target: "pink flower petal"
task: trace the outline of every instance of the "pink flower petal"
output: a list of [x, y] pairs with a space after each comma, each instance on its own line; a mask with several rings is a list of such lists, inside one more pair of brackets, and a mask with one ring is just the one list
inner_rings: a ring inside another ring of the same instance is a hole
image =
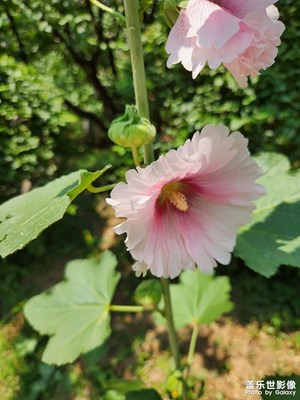
[[269, 6], [277, 2], [279, 0], [217, 0], [217, 4], [229, 11], [234, 15], [240, 18], [244, 18], [249, 12], [266, 9]]
[[[237, 18], [223, 10], [219, 9], [219, 10], [212, 12], [210, 16], [207, 19], [205, 24], [199, 28], [196, 33], [197, 37], [197, 45], [200, 47], [221, 49], [232, 36], [237, 33], [240, 29], [240, 19]], [[193, 32], [193, 28], [189, 28], [188, 36], [192, 37], [196, 35], [190, 33]]]
[[[226, 68], [230, 71], [240, 86], [243, 87], [247, 87], [247, 77], [249, 76], [254, 77], [258, 75], [260, 70], [269, 67], [274, 63], [277, 52], [277, 47], [280, 43], [280, 39], [279, 39], [285, 28], [282, 22], [270, 18], [265, 10], [258, 12], [252, 12], [248, 14], [244, 20], [245, 24], [255, 30], [255, 35], [252, 41], [246, 50], [242, 53], [234, 60], [224, 64]], [[276, 6], [274, 7], [272, 12], [274, 16]]]
[[184, 66], [187, 70], [192, 70], [192, 65], [191, 61], [194, 45], [195, 39], [187, 37], [187, 33], [189, 28], [189, 23], [184, 9], [180, 14], [168, 38], [166, 45], [166, 50], [170, 55], [167, 62], [167, 66], [169, 67], [182, 61]]
[[200, 132], [196, 132], [193, 137], [176, 151], [171, 151], [147, 167], [131, 171], [126, 174], [127, 184], [120, 183], [111, 191], [111, 198], [106, 201], [113, 206], [117, 215], [127, 219], [115, 228], [117, 234], [127, 233], [125, 243], [136, 262], [133, 267], [138, 276], [144, 275], [149, 269], [153, 275], [175, 278], [184, 269], [194, 269], [196, 265], [204, 272], [211, 272], [218, 262], [225, 264], [229, 263], [236, 238], [236, 229], [250, 220], [251, 212], [254, 208], [253, 202], [265, 193], [264, 188], [254, 181], [262, 174], [256, 163], [251, 159], [247, 146], [247, 141], [238, 131], [230, 134], [228, 128], [222, 125], [208, 125]]
[[181, 62], [185, 69], [192, 72], [192, 77], [195, 79], [207, 63], [209, 67], [213, 69], [218, 68], [222, 63], [231, 72], [239, 85], [243, 87], [247, 86], [247, 78], [257, 76], [260, 70], [271, 66], [274, 62], [277, 52], [276, 46], [280, 45], [280, 37], [285, 28], [283, 23], [278, 20], [279, 14], [277, 8], [273, 5], [276, 0], [189, 0], [186, 10], [181, 11], [178, 19], [171, 31], [166, 46], [166, 51], [170, 55], [167, 62], [168, 67]]

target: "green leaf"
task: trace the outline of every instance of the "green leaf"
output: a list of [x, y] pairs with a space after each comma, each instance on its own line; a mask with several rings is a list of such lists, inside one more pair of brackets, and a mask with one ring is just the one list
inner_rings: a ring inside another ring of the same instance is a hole
[[171, 29], [176, 22], [179, 16], [180, 12], [179, 10], [187, 7], [188, 4], [188, 0], [165, 0], [164, 3], [164, 11], [165, 17], [167, 24]]
[[171, 394], [172, 394], [176, 393], [178, 398], [179, 397], [182, 396], [183, 380], [182, 372], [178, 370], [176, 370], [167, 378], [165, 386], [167, 392]]
[[126, 395], [126, 400], [142, 400], [140, 399], [147, 400], [162, 400], [162, 399], [158, 393], [155, 390], [151, 389], [141, 389], [143, 390], [128, 392]]
[[185, 271], [180, 274], [180, 283], [170, 285], [171, 295], [171, 299], [174, 317], [174, 323], [177, 328], [185, 326], [191, 323], [208, 324], [218, 319], [223, 314], [232, 310], [233, 306], [229, 298], [229, 293], [231, 288], [229, 279], [226, 277], [216, 277], [213, 275], [207, 275], [202, 273], [198, 270], [193, 271]]
[[103, 345], [99, 346], [88, 352], [83, 355], [83, 358], [84, 362], [89, 366], [87, 367], [92, 367], [96, 365], [102, 357], [106, 355], [108, 347], [105, 343]]
[[163, 400], [160, 396], [155, 390], [151, 389], [141, 389], [141, 390], [126, 392], [126, 394], [122, 393], [124, 392], [119, 392], [115, 390], [109, 390], [105, 393], [104, 398], [104, 400]]
[[165, 0], [164, 3], [164, 11], [165, 17], [167, 24], [171, 29], [176, 22], [179, 16], [178, 3], [181, 1], [177, 0]]
[[100, 260], [74, 260], [67, 264], [65, 275], [65, 281], [57, 284], [47, 291], [30, 299], [26, 304], [24, 309], [25, 317], [35, 330], [44, 335], [52, 335], [41, 358], [45, 363], [60, 365], [74, 361], [82, 353], [86, 353], [103, 344], [111, 332], [109, 306], [120, 276], [115, 270], [117, 262], [115, 256], [107, 250], [102, 255]]
[[251, 223], [244, 227], [239, 232], [235, 254], [243, 259], [249, 268], [267, 277], [273, 275], [281, 264], [285, 264], [297, 267], [300, 267], [300, 226], [299, 222], [300, 208], [300, 171], [290, 171], [290, 166], [289, 162], [285, 156], [273, 153], [264, 153], [257, 157], [257, 161], [266, 173], [258, 182], [262, 184], [266, 187], [268, 194], [256, 202], [257, 209], [254, 211]]
[[104, 398], [104, 400], [126, 400], [126, 399], [125, 395], [117, 392], [118, 391], [113, 390], [109, 390], [105, 393]]
[[145, 280], [140, 283], [136, 289], [134, 294], [134, 298], [137, 303], [143, 306], [148, 309], [151, 309], [158, 305], [161, 299], [162, 293], [162, 288], [161, 284], [158, 280], [150, 279], [149, 280]]
[[104, 396], [104, 400], [142, 400], [140, 399], [147, 400], [162, 400], [159, 394], [153, 389], [146, 389], [142, 388], [141, 382], [137, 381], [128, 381], [121, 379], [116, 380], [112, 380], [112, 383], [109, 383], [109, 387]]
[[139, 390], [143, 388], [143, 383], [139, 380], [135, 380], [115, 379], [110, 379], [105, 382], [105, 389], [108, 390], [113, 390], [121, 394], [126, 394], [127, 392]]
[[27, 193], [11, 199], [0, 206], [0, 256], [4, 258], [9, 255], [20, 249], [37, 237], [45, 229], [63, 217], [63, 216], [71, 202], [93, 182], [103, 174], [107, 169], [107, 167], [97, 172], [89, 172], [85, 170], [80, 170], [59, 178], [42, 187], [33, 190]]

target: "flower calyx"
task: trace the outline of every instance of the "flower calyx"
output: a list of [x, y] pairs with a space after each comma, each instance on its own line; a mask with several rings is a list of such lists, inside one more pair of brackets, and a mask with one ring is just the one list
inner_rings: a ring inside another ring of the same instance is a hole
[[137, 147], [142, 146], [151, 142], [154, 138], [156, 134], [156, 130], [155, 126], [151, 124], [149, 120], [140, 116], [137, 109], [134, 105], [126, 105], [125, 113], [120, 117], [112, 121], [111, 125], [109, 129], [108, 134], [109, 138], [116, 144], [125, 147]]

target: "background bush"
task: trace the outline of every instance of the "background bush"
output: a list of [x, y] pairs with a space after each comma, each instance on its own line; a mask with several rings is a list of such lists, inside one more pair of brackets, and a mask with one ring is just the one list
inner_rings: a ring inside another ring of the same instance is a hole
[[[0, 85], [0, 113], [1, 117], [0, 148], [1, 185], [2, 199], [9, 197], [19, 191], [25, 178], [30, 179], [34, 185], [52, 175], [57, 169], [60, 174], [71, 167], [63, 161], [71, 158], [85, 160], [84, 155], [109, 146], [106, 135], [110, 121], [123, 111], [124, 105], [134, 101], [132, 86], [131, 70], [124, 32], [109, 15], [90, 5], [89, 1], [53, 0], [46, 2], [42, 0], [27, 1], [5, 0], [0, 4]], [[194, 82], [189, 75], [180, 65], [174, 67], [172, 74], [168, 73], [166, 66], [167, 55], [164, 48], [169, 29], [164, 20], [161, 1], [153, 2], [144, 19], [145, 58], [152, 120], [157, 126], [160, 139], [155, 145], [163, 151], [180, 144], [197, 129], [208, 123], [226, 123], [232, 130], [239, 129], [250, 138], [251, 151], [278, 150], [287, 154], [296, 166], [300, 153], [299, 125], [300, 85], [298, 62], [300, 50], [299, 37], [299, 24], [300, 12], [294, 0], [285, 0], [280, 3], [281, 18], [286, 26], [276, 63], [244, 90], [239, 89], [230, 74], [221, 69], [210, 71], [207, 67]], [[121, 1], [106, 1], [123, 13]], [[89, 158], [89, 163], [99, 163], [99, 157]]]

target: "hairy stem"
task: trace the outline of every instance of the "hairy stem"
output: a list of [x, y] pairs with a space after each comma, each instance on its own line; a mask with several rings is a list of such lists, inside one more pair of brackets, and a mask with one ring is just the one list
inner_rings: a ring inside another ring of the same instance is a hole
[[[147, 92], [145, 72], [143, 50], [140, 24], [138, 4], [138, 0], [124, 0], [126, 21], [128, 38], [128, 43], [130, 52], [132, 68], [134, 89], [136, 102], [136, 106], [141, 117], [146, 118], [150, 120], [148, 99]], [[177, 335], [175, 329], [173, 318], [170, 294], [169, 281], [163, 277], [161, 280], [165, 304], [165, 315], [167, 322], [170, 345], [173, 356], [175, 361], [176, 369], [180, 368], [180, 356]], [[150, 164], [154, 159], [152, 142], [144, 146], [144, 160], [145, 164]]]
[[131, 149], [132, 150], [132, 154], [134, 161], [136, 167], [140, 166], [140, 162], [138, 153], [137, 148], [138, 147], [132, 146]]
[[88, 191], [92, 193], [101, 193], [103, 192], [112, 190], [116, 185], [117, 184], [113, 184], [104, 186], [98, 188], [90, 184], [87, 188]]
[[186, 384], [189, 377], [192, 363], [193, 362], [196, 345], [199, 332], [199, 325], [195, 324], [193, 328], [193, 330], [190, 342], [188, 354], [187, 363], [183, 376], [183, 400], [187, 400], [187, 386]]
[[197, 324], [195, 324], [193, 328], [193, 330], [189, 348], [187, 363], [188, 365], [188, 369], [190, 369], [190, 367], [193, 361], [196, 345], [197, 340], [199, 332], [199, 325]]
[[110, 305], [109, 308], [110, 311], [115, 312], [140, 312], [144, 311], [144, 307], [142, 306], [133, 306], [127, 305], [129, 306], [115, 305]]
[[172, 354], [174, 358], [176, 367], [177, 370], [180, 366], [180, 356], [177, 335], [175, 329], [172, 310], [171, 301], [170, 295], [169, 280], [161, 277], [161, 281], [162, 285], [165, 304], [165, 315], [167, 322], [169, 338]]
[[[128, 39], [128, 43], [130, 51], [132, 68], [134, 88], [136, 102], [136, 106], [141, 117], [147, 118], [150, 121], [148, 99], [147, 93], [145, 72], [143, 51], [139, 15], [138, 4], [137, 0], [124, 0], [126, 20]], [[144, 146], [144, 160], [145, 164], [150, 164], [154, 159], [152, 142]]]

